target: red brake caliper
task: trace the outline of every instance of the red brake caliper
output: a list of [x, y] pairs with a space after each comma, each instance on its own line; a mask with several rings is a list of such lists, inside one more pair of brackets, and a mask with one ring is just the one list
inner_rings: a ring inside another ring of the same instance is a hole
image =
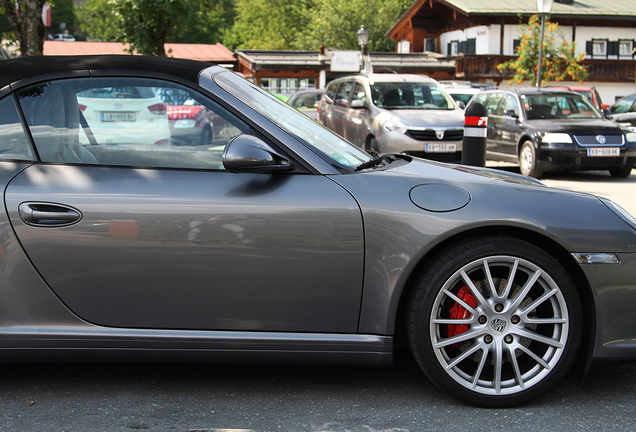
[[[458, 290], [457, 297], [472, 307], [477, 307], [477, 302], [474, 296], [470, 293], [470, 289], [465, 284]], [[455, 302], [454, 306], [450, 310], [450, 315], [451, 319], [464, 319], [469, 317], [470, 313], [459, 303]], [[469, 329], [469, 325], [465, 324], [449, 324], [447, 330], [448, 336], [449, 338], [465, 332]], [[453, 348], [457, 348], [458, 344], [452, 344]]]

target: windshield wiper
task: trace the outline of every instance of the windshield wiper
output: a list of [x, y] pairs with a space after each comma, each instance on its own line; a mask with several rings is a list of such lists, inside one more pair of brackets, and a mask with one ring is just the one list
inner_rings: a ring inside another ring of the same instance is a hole
[[378, 155], [368, 161], [361, 164], [355, 168], [355, 172], [357, 172], [369, 168], [388, 164], [394, 161], [394, 159], [388, 155], [384, 154], [385, 155]]

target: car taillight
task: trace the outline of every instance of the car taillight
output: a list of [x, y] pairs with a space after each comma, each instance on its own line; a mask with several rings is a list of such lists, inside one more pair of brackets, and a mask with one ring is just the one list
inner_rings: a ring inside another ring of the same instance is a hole
[[160, 103], [149, 106], [148, 109], [152, 114], [159, 115], [165, 115], [166, 113], [166, 104], [164, 103]]
[[87, 106], [80, 104], [78, 104], [79, 106], [80, 111], [84, 112], [87, 107]]
[[322, 100], [321, 102], [321, 99], [318, 103], [317, 107], [317, 111], [319, 111]]

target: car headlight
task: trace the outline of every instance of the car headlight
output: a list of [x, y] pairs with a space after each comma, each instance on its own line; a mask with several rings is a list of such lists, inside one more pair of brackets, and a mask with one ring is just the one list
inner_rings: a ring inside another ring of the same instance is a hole
[[401, 122], [398, 118], [394, 117], [390, 117], [381, 123], [387, 132], [394, 133], [399, 133], [403, 134], [407, 132], [408, 126]]
[[634, 229], [636, 229], [636, 219], [628, 212], [617, 204], [610, 200], [602, 197], [597, 198], [618, 216], [622, 219]]
[[636, 142], [636, 132], [628, 132], [630, 133], [626, 133], [625, 136], [627, 142]]
[[572, 143], [572, 140], [570, 135], [566, 133], [549, 133], [549, 132], [544, 134], [542, 138], [542, 142], [545, 143]]

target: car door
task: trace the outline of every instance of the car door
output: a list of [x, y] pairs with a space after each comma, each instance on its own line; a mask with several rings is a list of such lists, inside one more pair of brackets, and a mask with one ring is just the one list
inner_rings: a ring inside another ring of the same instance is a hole
[[489, 151], [503, 157], [517, 158], [517, 153], [518, 143], [523, 131], [522, 123], [520, 121], [520, 108], [516, 97], [511, 94], [504, 94], [494, 112], [489, 118], [492, 123], [493, 133], [493, 139]]
[[339, 86], [334, 98], [334, 102], [332, 106], [332, 117], [331, 121], [332, 127], [330, 128], [344, 139], [349, 132], [347, 131], [350, 127], [348, 119], [349, 117], [349, 100], [353, 86], [353, 82], [349, 81], [343, 81]]
[[[192, 146], [146, 141], [138, 134], [133, 119], [149, 121], [120, 100], [106, 109], [111, 115], [97, 115], [84, 120], [76, 95], [89, 89], [135, 87], [153, 89], [160, 93], [160, 87], [180, 89], [226, 121], [225, 137], [256, 132], [259, 126], [247, 124], [221, 105], [190, 88], [158, 80], [123, 78], [79, 78], [42, 83], [20, 90], [18, 96], [40, 160], [17, 175], [6, 188], [5, 197], [8, 213], [17, 237], [38, 272], [61, 301], [80, 318], [97, 325], [125, 328], [193, 329], [251, 331], [356, 332], [358, 323], [363, 271], [363, 246], [361, 214], [352, 196], [330, 179], [301, 170], [288, 174], [240, 174], [224, 171], [221, 157], [224, 145]], [[153, 113], [163, 121], [165, 110], [154, 106]], [[95, 125], [102, 125], [99, 138], [89, 132]], [[116, 142], [107, 137], [111, 129]]]
[[[345, 138], [352, 143], [353, 143], [364, 149], [366, 138], [371, 132], [369, 99], [362, 82], [356, 81], [352, 90], [347, 117], [347, 126], [345, 130]], [[357, 104], [361, 104], [361, 106], [354, 106]]]

